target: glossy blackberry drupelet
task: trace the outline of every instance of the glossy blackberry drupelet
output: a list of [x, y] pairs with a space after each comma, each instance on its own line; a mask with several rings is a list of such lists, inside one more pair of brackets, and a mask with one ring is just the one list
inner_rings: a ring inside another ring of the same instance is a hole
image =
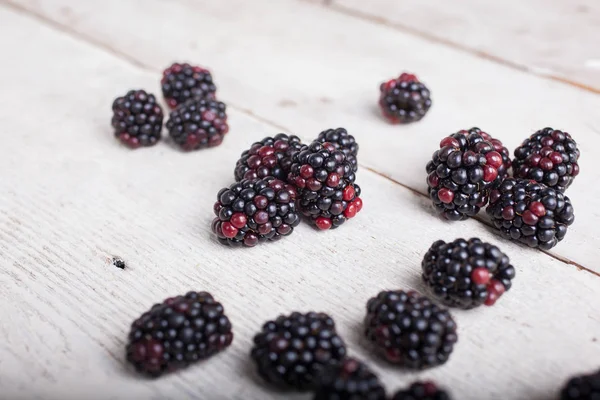
[[328, 142], [322, 143], [315, 141], [294, 156], [292, 164], [287, 181], [298, 189], [298, 207], [300, 212], [311, 220], [321, 230], [337, 228], [342, 225], [346, 220], [354, 217], [362, 208], [362, 201], [360, 197], [360, 187], [354, 183], [355, 179], [355, 174], [351, 165], [340, 150], [336, 150], [334, 145]]
[[571, 184], [573, 180], [579, 173], [578, 161], [580, 153], [576, 143], [568, 133], [550, 128], [545, 128], [538, 131], [528, 138], [514, 151], [513, 169], [515, 178], [531, 179], [560, 191], [565, 191]]
[[568, 197], [559, 191], [534, 181], [520, 179], [508, 178], [496, 189], [491, 192], [489, 205], [486, 212], [491, 217], [495, 227], [499, 229], [505, 237], [518, 241], [532, 247], [538, 247], [545, 250], [551, 249], [566, 236], [568, 226], [574, 222], [574, 210]]
[[561, 394], [561, 400], [596, 400], [600, 399], [600, 369], [598, 372], [588, 375], [582, 375], [571, 378], [562, 389]]
[[359, 146], [354, 137], [348, 133], [346, 129], [342, 128], [338, 128], [336, 129], [329, 129], [322, 132], [318, 135], [317, 140], [321, 143], [332, 143], [336, 149], [342, 151], [346, 157], [346, 159], [352, 166], [355, 173], [358, 169], [358, 165], [357, 158]]
[[495, 151], [501, 155], [502, 161], [502, 165], [498, 167], [498, 176], [492, 186], [497, 186], [505, 179], [509, 176], [509, 171], [512, 165], [512, 162], [510, 156], [510, 152], [507, 147], [505, 147], [501, 141], [492, 137], [492, 136], [487, 133], [482, 131], [478, 128], [472, 128], [475, 130], [482, 136], [484, 140], [491, 143]]
[[133, 323], [129, 335], [129, 341], [126, 347], [126, 359], [133, 364], [137, 371], [153, 377], [157, 377], [164, 373], [180, 369], [200, 360], [205, 359], [228, 347], [232, 343], [233, 336], [231, 324], [224, 312], [224, 307], [207, 292], [190, 292], [183, 296], [179, 296], [167, 299], [163, 303], [155, 305]]
[[241, 246], [252, 247], [259, 243], [267, 240], [274, 241], [291, 234], [300, 221], [299, 216], [296, 212], [295, 200], [296, 192], [292, 186], [272, 177], [268, 177], [264, 179], [243, 180], [219, 191], [214, 208], [214, 212], [217, 217], [212, 221], [212, 231], [217, 235], [219, 242], [232, 246]]
[[406, 73], [402, 73], [399, 77], [388, 81], [380, 85], [380, 94], [379, 105], [385, 118], [392, 123], [409, 123], [418, 121], [424, 117], [432, 104], [429, 90], [424, 84], [419, 81], [415, 75]]
[[438, 301], [448, 306], [469, 309], [485, 304], [489, 306], [493, 305], [504, 292], [510, 289], [512, 280], [515, 276], [515, 269], [510, 263], [509, 258], [496, 247], [477, 238], [468, 239], [458, 239], [449, 243], [439, 240], [432, 245], [426, 254], [422, 262], [422, 277], [431, 293]]
[[191, 100], [179, 106], [171, 113], [166, 125], [171, 137], [178, 146], [187, 151], [200, 149], [217, 146], [221, 144], [225, 135], [228, 131], [227, 117], [226, 112], [226, 105], [221, 102], [210, 100]]
[[353, 358], [346, 358], [341, 364], [332, 366], [324, 370], [317, 380], [317, 387], [313, 400], [386, 400], [386, 396], [385, 389], [375, 374], [363, 363]]
[[279, 133], [273, 137], [267, 137], [259, 142], [255, 142], [250, 148], [242, 153], [241, 158], [237, 161], [234, 172], [236, 182], [245, 179], [250, 179], [263, 178], [271, 176], [281, 180], [286, 180], [291, 167], [293, 154], [300, 151], [303, 146], [299, 137], [293, 135], [289, 136], [283, 133]]
[[161, 82], [163, 95], [169, 107], [173, 109], [191, 99], [207, 99], [211, 100], [215, 98], [216, 87], [213, 81], [211, 73], [203, 67], [193, 66], [187, 63], [175, 63], [164, 70]]
[[303, 390], [314, 389], [317, 378], [325, 368], [339, 363], [346, 357], [346, 348], [343, 341], [336, 331], [333, 319], [325, 313], [310, 312], [306, 314], [295, 312], [287, 316], [281, 315], [277, 319], [265, 323], [260, 333], [255, 336], [251, 356], [257, 366], [259, 375], [269, 383], [284, 389], [290, 389]]
[[419, 369], [441, 365], [447, 361], [457, 340], [456, 324], [448, 310], [443, 309], [434, 304], [427, 298], [413, 291], [406, 292], [401, 290], [380, 292], [377, 297], [371, 298], [367, 304], [367, 313], [365, 321], [366, 331], [366, 336], [377, 348], [388, 361], [412, 369]]
[[113, 115], [111, 124], [114, 129], [114, 134], [122, 143], [131, 148], [137, 148], [141, 146], [151, 146], [160, 140], [163, 120], [163, 112], [154, 95], [150, 94], [143, 90], [131, 90], [124, 96], [116, 98], [112, 105]]
[[449, 220], [464, 220], [477, 214], [481, 208], [487, 204], [490, 189], [498, 184], [499, 169], [503, 171], [502, 155], [495, 150], [493, 145], [484, 139], [484, 132], [477, 128], [472, 128], [468, 131], [463, 130], [444, 138], [440, 143], [440, 149], [434, 152], [431, 160], [426, 167], [427, 174], [428, 192], [436, 211]]
[[407, 389], [398, 391], [393, 397], [392, 400], [451, 400], [450, 395], [445, 391], [439, 388], [432, 382], [427, 381], [423, 382], [416, 382], [412, 384]]

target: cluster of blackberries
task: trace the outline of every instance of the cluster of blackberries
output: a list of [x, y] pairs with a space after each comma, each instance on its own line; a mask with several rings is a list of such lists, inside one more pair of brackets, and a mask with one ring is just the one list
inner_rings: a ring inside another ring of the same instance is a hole
[[[216, 87], [208, 70], [185, 63], [175, 63], [164, 71], [161, 82], [163, 97], [172, 111], [166, 125], [173, 142], [184, 150], [195, 150], [219, 145], [228, 131], [226, 108], [225, 104], [215, 99]], [[113, 113], [112, 124], [115, 136], [123, 143], [131, 148], [154, 145], [160, 140], [164, 117], [162, 108], [156, 101], [155, 96], [143, 90], [132, 90], [125, 95], [116, 99], [113, 103]]]
[[[567, 228], [573, 221], [573, 207], [564, 192], [579, 172], [578, 159], [580, 153], [575, 142], [568, 133], [548, 128], [540, 130], [524, 141], [514, 152], [514, 159], [510, 161], [508, 149], [498, 140], [477, 128], [460, 131], [441, 140], [440, 149], [435, 151], [426, 167], [427, 175], [428, 193], [436, 210], [448, 220], [461, 220], [474, 216], [485, 206], [495, 225], [506, 237], [522, 242], [532, 247], [550, 249], [565, 237]], [[511, 167], [513, 177], [509, 176]]]
[[254, 143], [251, 147], [243, 152], [234, 169], [235, 183], [219, 192], [214, 210], [216, 216], [211, 226], [221, 243], [251, 247], [264, 240], [276, 240], [291, 233], [300, 220], [297, 214], [302, 214], [319, 229], [336, 228], [355, 216], [362, 208], [361, 191], [356, 182], [358, 143], [344, 128], [325, 130], [309, 145], [304, 145], [298, 137], [281, 133]]

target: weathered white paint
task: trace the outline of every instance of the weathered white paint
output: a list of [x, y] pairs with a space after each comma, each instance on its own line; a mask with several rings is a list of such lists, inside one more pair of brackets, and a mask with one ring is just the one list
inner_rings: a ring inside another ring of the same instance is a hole
[[[305, 75], [277, 89], [268, 85], [249, 102], [250, 92], [221, 61], [215, 72], [224, 96], [261, 116], [230, 109], [231, 131], [221, 147], [185, 155], [166, 143], [132, 152], [117, 144], [109, 130], [110, 104], [115, 96], [137, 86], [159, 92], [158, 73], [143, 69], [28, 16], [0, 6], [0, 47], [9, 61], [0, 65], [0, 124], [3, 128], [0, 152], [0, 298], [4, 306], [0, 309], [0, 397], [14, 399], [103, 398], [120, 399], [309, 399], [308, 395], [292, 396], [271, 391], [256, 379], [248, 355], [252, 336], [266, 319], [295, 310], [324, 310], [334, 316], [352, 353], [368, 361], [392, 391], [417, 378], [434, 378], [460, 399], [539, 399], [553, 397], [569, 374], [596, 368], [600, 358], [598, 306], [599, 278], [539, 252], [502, 240], [477, 220], [454, 225], [435, 218], [425, 198], [364, 169], [358, 173], [366, 207], [357, 218], [338, 230], [324, 233], [303, 225], [287, 239], [252, 249], [234, 250], [220, 246], [211, 238], [209, 226], [216, 192], [231, 181], [233, 165], [240, 152], [253, 141], [278, 132], [274, 126], [258, 119], [275, 117], [288, 126], [318, 126], [311, 111], [320, 110], [324, 127], [333, 124], [325, 111], [359, 121], [352, 111], [336, 103], [297, 107], [294, 112], [268, 114], [263, 103], [271, 92], [274, 110], [283, 92], [302, 103], [301, 87], [314, 85]], [[418, 374], [406, 373], [372, 358], [360, 335], [365, 301], [383, 288], [420, 288], [420, 260], [431, 243], [438, 238], [448, 239], [477, 236], [502, 246], [519, 271], [513, 288], [495, 307], [455, 313], [461, 339], [448, 365]], [[231, 348], [219, 356], [181, 372], [152, 382], [135, 376], [123, 363], [124, 346], [130, 322], [155, 302], [192, 289], [211, 291], [225, 306], [237, 335]], [[312, 12], [315, 20], [331, 18], [322, 9], [290, 4], [301, 16]], [[241, 71], [258, 72], [259, 59], [250, 57], [236, 67]], [[108, 263], [112, 255], [120, 255], [130, 266], [121, 271]], [[257, 48], [271, 48], [272, 38], [256, 33]], [[150, 47], [149, 40], [124, 35], [120, 40]], [[175, 24], [168, 14], [158, 18], [163, 9], [157, 8], [154, 23]], [[233, 50], [218, 46], [208, 65]], [[211, 24], [215, 16], [197, 12], [196, 19]], [[124, 12], [111, 15], [116, 21], [127, 16], [128, 3], [120, 3]], [[410, 132], [395, 132], [395, 147]], [[363, 142], [380, 132], [360, 131]], [[365, 162], [377, 154], [364, 145]], [[111, 3], [95, 9], [99, 15], [113, 8]], [[341, 96], [331, 87], [330, 98]], [[310, 137], [316, 130], [308, 129], [303, 136]], [[86, 8], [91, 2], [72, 3]]]

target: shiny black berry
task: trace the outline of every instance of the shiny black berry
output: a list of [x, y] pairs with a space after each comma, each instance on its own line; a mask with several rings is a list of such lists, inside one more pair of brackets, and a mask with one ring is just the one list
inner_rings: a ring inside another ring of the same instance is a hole
[[393, 397], [392, 400], [451, 400], [450, 395], [445, 391], [437, 387], [437, 385], [429, 380], [424, 382], [416, 382], [412, 384], [406, 389], [398, 391]]
[[576, 143], [568, 133], [550, 128], [545, 128], [535, 133], [521, 144], [514, 152], [513, 169], [515, 178], [521, 178], [535, 181], [560, 191], [565, 191], [579, 173], [578, 161], [580, 153]]
[[456, 331], [457, 325], [448, 311], [436, 305], [427, 298], [413, 291], [406, 292], [401, 290], [395, 291], [382, 291], [375, 297], [370, 299], [367, 304], [367, 314], [365, 320], [366, 336], [389, 362], [413, 369], [420, 369], [444, 364], [449, 358], [458, 339]]
[[187, 63], [175, 63], [163, 71], [163, 76], [161, 83], [163, 95], [169, 107], [173, 109], [191, 99], [209, 99], [211, 100], [215, 98], [216, 87], [213, 81], [211, 73], [207, 69], [200, 67], [191, 65]]
[[222, 102], [211, 100], [189, 100], [172, 111], [166, 125], [170, 135], [174, 142], [183, 149], [188, 151], [217, 146], [221, 144], [225, 135], [228, 131], [227, 117], [226, 112], [226, 105]]
[[224, 312], [224, 307], [207, 292], [190, 292], [183, 296], [178, 296], [167, 299], [162, 303], [157, 304], [135, 321], [132, 325], [126, 350], [126, 359], [133, 364], [137, 371], [153, 377], [157, 377], [164, 373], [180, 369], [200, 360], [205, 359], [223, 350], [231, 344], [233, 337], [231, 324]]
[[371, 371], [367, 365], [353, 358], [347, 358], [340, 364], [329, 367], [320, 374], [317, 381], [317, 386], [313, 400], [386, 400], [386, 396], [385, 389], [375, 374]]
[[551, 249], [566, 236], [568, 226], [574, 222], [574, 210], [568, 197], [561, 192], [530, 180], [508, 178], [496, 189], [490, 193], [490, 203], [486, 210], [495, 227], [501, 231], [504, 237], [518, 241], [532, 247], [538, 247], [545, 250]]
[[432, 102], [430, 96], [430, 91], [424, 84], [419, 81], [415, 75], [406, 73], [402, 73], [399, 77], [388, 81], [380, 85], [380, 94], [379, 105], [385, 118], [392, 123], [409, 123], [418, 121], [423, 118], [431, 106]]
[[234, 172], [236, 182], [245, 179], [250, 179], [263, 178], [271, 176], [281, 180], [286, 180], [291, 168], [292, 160], [292, 156], [301, 150], [303, 146], [299, 137], [282, 133], [271, 137], [267, 137], [259, 142], [255, 142], [250, 148], [242, 153], [241, 158], [237, 161]]
[[587, 375], [582, 375], [570, 378], [562, 390], [560, 400], [596, 400], [600, 399], [600, 370], [595, 373]]
[[342, 151], [346, 157], [346, 159], [352, 166], [355, 173], [358, 168], [357, 156], [358, 154], [359, 146], [354, 137], [348, 133], [346, 129], [342, 128], [338, 128], [336, 129], [329, 129], [321, 132], [317, 138], [317, 141], [323, 143], [327, 142], [333, 144], [336, 149]]
[[510, 289], [515, 273], [515, 268], [511, 265], [508, 257], [496, 247], [477, 238], [468, 239], [457, 239], [449, 243], [440, 240], [433, 243], [422, 261], [422, 277], [431, 293], [438, 301], [448, 306], [466, 309], [474, 308], [483, 304], [489, 306], [493, 305], [502, 294]]
[[495, 145], [485, 139], [488, 135], [476, 127], [469, 130], [462, 130], [443, 139], [440, 143], [440, 149], [434, 152], [431, 160], [426, 167], [427, 175], [428, 193], [437, 212], [449, 220], [464, 220], [477, 214], [481, 208], [487, 204], [490, 190], [501, 182], [498, 178], [507, 172], [502, 155], [495, 150]]
[[264, 179], [243, 180], [219, 191], [217, 195], [217, 201], [214, 205], [214, 212], [216, 216], [212, 223], [212, 230], [217, 236], [219, 242], [232, 246], [241, 246], [252, 247], [263, 241], [274, 241], [291, 234], [300, 221], [295, 204], [296, 191], [292, 186], [272, 177], [268, 177]]
[[261, 331], [255, 336], [251, 356], [256, 364], [259, 375], [269, 383], [284, 389], [290, 389], [303, 390], [314, 389], [317, 379], [327, 367], [340, 363], [346, 357], [346, 348], [343, 341], [336, 331], [333, 319], [325, 313], [310, 312], [306, 314], [295, 312], [288, 316], [282, 315], [275, 320], [266, 322]]
[[160, 140], [163, 120], [163, 112], [154, 95], [150, 94], [143, 90], [131, 90], [125, 95], [114, 100], [112, 107], [113, 112], [112, 123], [114, 130], [114, 134], [122, 143], [131, 148], [136, 148], [146, 146], [151, 146]]

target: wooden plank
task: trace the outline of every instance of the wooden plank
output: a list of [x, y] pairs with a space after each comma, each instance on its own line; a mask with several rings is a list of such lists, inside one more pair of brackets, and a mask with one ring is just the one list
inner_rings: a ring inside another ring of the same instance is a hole
[[[99, 9], [94, 3], [71, 0], [26, 1], [17, 4], [113, 52], [157, 72], [174, 60], [191, 60], [211, 67], [219, 86], [219, 96], [229, 103], [280, 126], [287, 127], [304, 138], [310, 138], [328, 127], [346, 126], [361, 144], [360, 163], [425, 195], [425, 164], [443, 136], [466, 127], [477, 126], [502, 139], [509, 148], [513, 148], [537, 129], [548, 126], [570, 131], [582, 147], [581, 174], [568, 192], [574, 204], [577, 221], [564, 241], [551, 251], [553, 255], [599, 272], [600, 247], [594, 245], [600, 238], [600, 215], [596, 211], [600, 206], [600, 187], [595, 184], [600, 174], [586, 149], [600, 148], [600, 126], [594, 112], [600, 108], [600, 96], [529, 75], [456, 50], [306, 3], [289, 1], [279, 2], [197, 2], [190, 0], [171, 2], [152, 1], [107, 2]], [[402, 127], [387, 125], [379, 115], [376, 104], [379, 82], [405, 69], [418, 72], [432, 90], [434, 104], [428, 116], [419, 123]], [[176, 28], [169, 29], [166, 21], [177, 21]], [[463, 230], [462, 224], [456, 223], [456, 229]]]
[[544, 0], [489, 2], [474, 0], [464, 0], [449, 2], [442, 0], [414, 0], [410, 1], [376, 0], [367, 2], [359, 0], [332, 0], [329, 4], [335, 9], [358, 17], [371, 19], [383, 24], [388, 24], [435, 41], [442, 42], [496, 61], [543, 76], [564, 81], [600, 94], [600, 53], [596, 42], [600, 36], [600, 4], [593, 0], [566, 0], [549, 2]]
[[[109, 54], [15, 12], [0, 7], [1, 30], [0, 45], [13, 62], [0, 65], [0, 85], [7, 95], [0, 98], [0, 120], [7, 133], [0, 151], [0, 168], [7, 172], [0, 181], [0, 298], [5, 306], [1, 308], [0, 387], [5, 398], [87, 398], [100, 392], [103, 398], [232, 399], [275, 399], [283, 396], [257, 383], [248, 355], [252, 336], [264, 320], [285, 312], [315, 309], [332, 313], [353, 354], [369, 360], [389, 388], [394, 390], [417, 378], [434, 378], [462, 399], [546, 398], [555, 394], [568, 374], [598, 367], [600, 321], [597, 316], [600, 279], [550, 258], [497, 238], [477, 221], [464, 222], [462, 231], [433, 217], [425, 199], [364, 169], [359, 178], [364, 190], [365, 208], [358, 218], [338, 230], [320, 234], [304, 224], [288, 239], [253, 249], [231, 250], [210, 239], [209, 226], [215, 192], [231, 180], [233, 163], [247, 143], [275, 132], [273, 126], [231, 109], [231, 132], [222, 147], [185, 155], [166, 144], [132, 152], [118, 145], [111, 136], [109, 107], [115, 95], [135, 86], [158, 91], [157, 74], [144, 71]], [[499, 245], [509, 254], [518, 272], [514, 287], [495, 307], [454, 314], [459, 326], [460, 342], [448, 365], [418, 374], [405, 373], [371, 358], [360, 336], [365, 301], [383, 288], [420, 288], [419, 264], [428, 245], [438, 238], [450, 240], [461, 234], [476, 236]], [[123, 350], [130, 322], [157, 300], [192, 289], [210, 291], [223, 302], [234, 325], [236, 339], [230, 349], [212, 360], [153, 382], [135, 376], [125, 367]], [[122, 271], [109, 264], [113, 254], [123, 257], [130, 267]], [[39, 71], [42, 59], [45, 79], [31, 80]], [[35, 119], [23, 118], [23, 110], [35, 110]], [[309, 396], [284, 395], [294, 400]]]

